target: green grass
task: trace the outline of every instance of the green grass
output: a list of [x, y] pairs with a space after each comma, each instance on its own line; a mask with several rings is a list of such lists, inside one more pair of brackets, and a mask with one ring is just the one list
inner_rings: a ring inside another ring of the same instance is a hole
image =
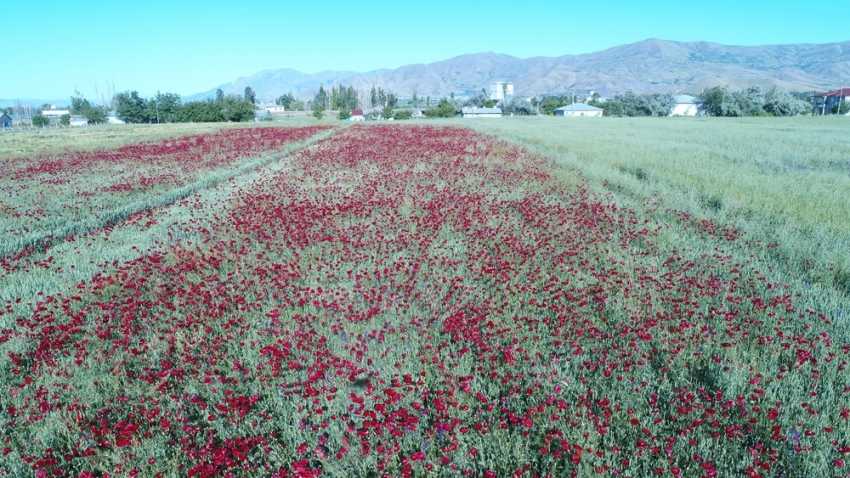
[[88, 127], [11, 130], [0, 131], [0, 161], [14, 157], [74, 150], [109, 149], [132, 143], [213, 132], [223, 128], [237, 128], [276, 125], [301, 126], [317, 124], [317, 119], [310, 117], [292, 117], [270, 122], [248, 123], [188, 123], [121, 125], [101, 125]]
[[495, 121], [455, 121], [520, 144], [547, 156], [558, 166], [580, 173], [597, 191], [605, 191], [626, 204], [637, 208], [651, 198], [661, 198], [663, 206], [650, 205], [643, 208], [665, 222], [674, 222], [670, 209], [736, 226], [752, 240], [778, 244], [769, 254], [790, 280], [817, 282], [850, 292], [850, 197], [850, 120], [831, 117], [760, 118], [610, 118], [594, 119], [542, 117], [528, 118], [513, 117]]

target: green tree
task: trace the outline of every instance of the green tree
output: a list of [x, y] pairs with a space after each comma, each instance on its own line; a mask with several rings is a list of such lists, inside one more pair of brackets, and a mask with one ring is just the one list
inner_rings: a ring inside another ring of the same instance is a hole
[[149, 122], [151, 118], [148, 108], [148, 101], [140, 97], [137, 91], [129, 91], [115, 94], [113, 101], [117, 117], [126, 123], [145, 123]]
[[209, 99], [205, 101], [196, 101], [183, 104], [180, 108], [175, 111], [175, 122], [195, 122], [199, 123], [208, 122], [217, 122], [224, 121], [221, 111], [220, 104], [213, 99]]
[[216, 90], [216, 101], [223, 102], [225, 98], [225, 95], [222, 89], [221, 90], [220, 88]]
[[389, 119], [393, 117], [393, 108], [391, 105], [387, 104], [382, 110], [381, 116], [385, 119]]
[[40, 113], [32, 117], [32, 125], [36, 127], [43, 127], [49, 125], [50, 121], [47, 117]]
[[70, 124], [70, 118], [71, 118], [70, 114], [64, 114], [60, 116], [59, 123], [64, 126], [69, 126]]
[[238, 95], [227, 95], [221, 103], [221, 114], [224, 121], [237, 122], [243, 122], [253, 120], [256, 107], [253, 103]]
[[320, 103], [314, 103], [313, 108], [313, 116], [320, 120], [322, 119], [323, 115], [324, 108], [322, 104]]
[[731, 101], [731, 95], [729, 95], [726, 89], [718, 86], [707, 88], [698, 96], [700, 103], [699, 109], [701, 113], [712, 116], [726, 116], [727, 106], [727, 100]]
[[758, 116], [765, 113], [764, 107], [766, 99], [763, 91], [760, 86], [756, 85], [747, 88], [741, 92], [733, 94], [733, 99], [737, 107], [735, 116]]
[[249, 86], [246, 86], [245, 90], [244, 91], [244, 100], [254, 104], [256, 103], [256, 94], [254, 90]]
[[98, 124], [105, 123], [106, 121], [107, 110], [105, 106], [88, 104], [86, 101], [86, 107], [82, 111], [82, 116], [86, 119], [89, 124]]
[[543, 97], [539, 104], [542, 114], [549, 115], [553, 115], [555, 109], [571, 104], [572, 102], [570, 96], [554, 95], [550, 95]]
[[155, 98], [155, 107], [158, 108], [159, 116], [159, 120], [162, 122], [177, 122], [177, 118], [178, 112], [182, 105], [182, 100], [179, 94], [173, 93], [160, 93], [158, 92]]
[[351, 118], [352, 114], [351, 110], [348, 108], [343, 106], [343, 107], [339, 109], [338, 115], [338, 119], [341, 120], [346, 120]]
[[8, 115], [10, 115], [14, 114], [14, 108], [12, 107], [7, 107], [4, 109], [4, 113]]
[[417, 95], [417, 91], [415, 90], [413, 90], [411, 102], [412, 102], [413, 107], [418, 107], [419, 99]]
[[322, 85], [320, 85], [320, 89], [315, 95], [313, 101], [313, 109], [317, 108], [315, 107], [320, 106], [323, 112], [328, 103], [329, 98], [328, 94]]
[[438, 104], [435, 108], [428, 109], [424, 112], [425, 116], [433, 118], [448, 118], [456, 116], [456, 110], [454, 105], [446, 98], [442, 98]]
[[393, 115], [394, 120], [410, 120], [412, 117], [413, 111], [411, 110], [400, 110], [394, 112]]
[[75, 92], [75, 96], [71, 96], [70, 113], [74, 115], [82, 115], [84, 105], [88, 104], [87, 100], [78, 92]]
[[535, 106], [531, 102], [517, 99], [514, 99], [508, 103], [504, 107], [504, 114], [513, 114], [517, 116], [527, 116], [536, 115], [537, 113]]
[[809, 106], [808, 102], [797, 98], [785, 91], [779, 90], [774, 86], [765, 96], [764, 111], [775, 116], [791, 116], [800, 114], [808, 110]]
[[286, 94], [282, 95], [275, 100], [275, 104], [282, 106], [287, 110], [292, 109], [292, 105], [297, 101], [291, 92]]

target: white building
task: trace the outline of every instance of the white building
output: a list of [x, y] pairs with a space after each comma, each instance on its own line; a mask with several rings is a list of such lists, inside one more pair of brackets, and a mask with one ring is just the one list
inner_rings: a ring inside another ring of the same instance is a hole
[[466, 107], [461, 110], [462, 117], [467, 118], [498, 118], [502, 117], [502, 112], [501, 108], [486, 108], [470, 107]]
[[106, 119], [106, 123], [109, 124], [125, 124], [125, 121], [124, 121], [117, 117], [116, 111], [112, 111], [107, 114]]
[[603, 117], [603, 109], [581, 103], [575, 103], [554, 110], [555, 116], [576, 117]]
[[282, 114], [286, 111], [284, 106], [278, 105], [267, 105], [263, 107], [272, 115], [277, 114]]
[[675, 97], [676, 105], [668, 116], [696, 116], [698, 113], [699, 100], [691, 95], [679, 95]]
[[70, 126], [86, 126], [89, 124], [88, 123], [87, 119], [81, 116], [72, 116], [70, 120]]
[[509, 102], [513, 99], [514, 95], [514, 86], [512, 83], [502, 82], [497, 82], [491, 83], [490, 88], [490, 99], [496, 101], [502, 101]]
[[50, 119], [54, 119], [58, 120], [62, 116], [66, 114], [70, 114], [70, 110], [56, 109], [55, 106], [49, 109], [44, 109], [41, 114]]
[[364, 118], [364, 113], [362, 109], [353, 109], [352, 111], [351, 109], [351, 114], [350, 121], [364, 121], [365, 117]]

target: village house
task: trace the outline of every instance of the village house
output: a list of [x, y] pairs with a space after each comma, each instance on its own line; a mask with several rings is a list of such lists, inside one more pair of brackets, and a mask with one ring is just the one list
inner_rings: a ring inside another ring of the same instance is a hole
[[0, 128], [11, 128], [12, 126], [12, 118], [8, 115], [4, 113], [5, 114], [0, 114]]
[[850, 95], [850, 88], [843, 88], [841, 89], [813, 95], [814, 100], [812, 113], [826, 115], [834, 114], [833, 110], [838, 108], [839, 105], [845, 103]]
[[676, 103], [670, 114], [667, 116], [696, 116], [699, 112], [699, 100], [693, 96], [687, 95], [679, 95], [674, 97]]
[[603, 117], [603, 109], [581, 103], [575, 103], [554, 110], [555, 116], [576, 117]]
[[351, 113], [350, 121], [364, 121], [365, 117], [364, 116], [364, 111], [361, 109], [353, 109], [352, 108]]
[[502, 112], [501, 108], [466, 107], [461, 109], [461, 113], [463, 118], [497, 118], [502, 117]]
[[273, 115], [278, 114], [283, 114], [287, 111], [286, 110], [285, 106], [279, 105], [266, 105], [262, 107], [265, 108], [269, 113]]

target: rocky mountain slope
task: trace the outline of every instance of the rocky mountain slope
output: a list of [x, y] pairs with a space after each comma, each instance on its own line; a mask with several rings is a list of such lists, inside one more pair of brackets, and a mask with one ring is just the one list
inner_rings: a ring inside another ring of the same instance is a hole
[[346, 84], [364, 90], [376, 85], [408, 97], [415, 89], [419, 96], [437, 98], [451, 93], [466, 94], [488, 88], [491, 81], [513, 81], [517, 95], [525, 96], [567, 92], [571, 90], [595, 90], [607, 96], [630, 88], [640, 92], [682, 92], [697, 93], [707, 86], [722, 85], [735, 89], [755, 84], [768, 88], [773, 86], [792, 91], [822, 90], [834, 87], [845, 79], [850, 80], [850, 41], [838, 43], [749, 46], [730, 46], [706, 42], [680, 42], [650, 39], [588, 54], [553, 57], [536, 57], [523, 59], [497, 53], [468, 54], [429, 64], [413, 64], [390, 70], [386, 69], [367, 72], [331, 71], [309, 74], [290, 69], [267, 70], [186, 98], [188, 100], [212, 97], [219, 87], [227, 93], [240, 93], [250, 85], [262, 100], [270, 100], [288, 92], [303, 98], [310, 98], [320, 85]]

